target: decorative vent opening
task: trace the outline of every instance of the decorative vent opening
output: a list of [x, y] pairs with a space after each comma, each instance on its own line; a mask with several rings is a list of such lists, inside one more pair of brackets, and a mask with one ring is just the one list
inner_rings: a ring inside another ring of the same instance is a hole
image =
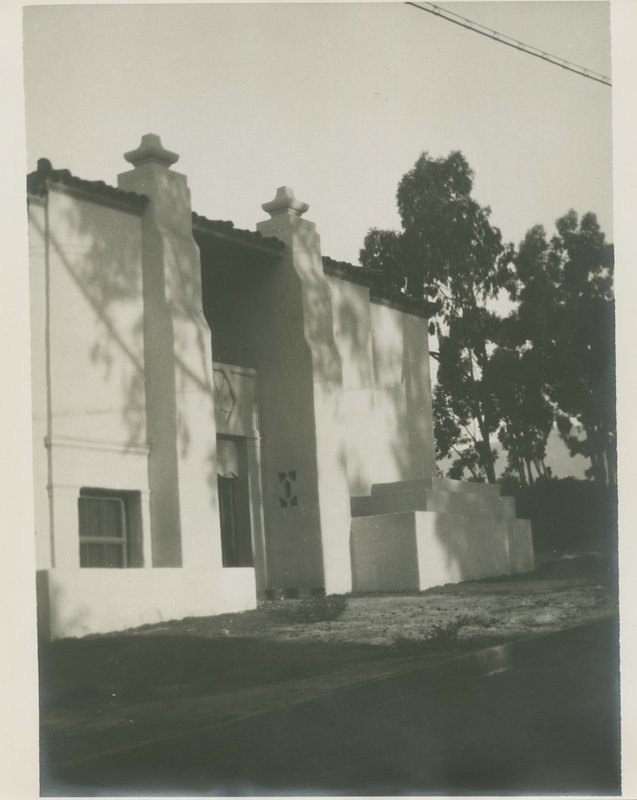
[[279, 503], [281, 508], [286, 508], [298, 506], [298, 498], [296, 492], [295, 484], [297, 475], [296, 470], [278, 473], [279, 485]]

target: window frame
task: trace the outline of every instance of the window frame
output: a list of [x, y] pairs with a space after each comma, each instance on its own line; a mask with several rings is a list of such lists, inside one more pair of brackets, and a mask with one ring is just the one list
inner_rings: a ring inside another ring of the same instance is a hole
[[[90, 487], [80, 488], [78, 499], [78, 540], [80, 568], [125, 569], [137, 566], [143, 566], [143, 553], [141, 547], [141, 522], [140, 493], [135, 491], [121, 491]], [[83, 509], [83, 503], [97, 502], [106, 503], [117, 503], [120, 535], [112, 535], [107, 532], [103, 520], [103, 511], [99, 511], [98, 527], [106, 532], [97, 535], [87, 532], [90, 524], [86, 508]], [[90, 558], [84, 546], [103, 545], [99, 564], [86, 563]], [[118, 549], [117, 564], [108, 564], [107, 546], [116, 545]], [[87, 555], [83, 558], [83, 550]]]

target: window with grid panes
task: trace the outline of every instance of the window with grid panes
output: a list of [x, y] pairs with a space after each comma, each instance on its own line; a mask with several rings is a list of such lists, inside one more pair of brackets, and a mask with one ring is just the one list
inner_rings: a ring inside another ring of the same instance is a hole
[[79, 517], [80, 567], [123, 568], [128, 566], [127, 511], [125, 498], [121, 495], [103, 492], [92, 494], [88, 491], [82, 491], [78, 500]]

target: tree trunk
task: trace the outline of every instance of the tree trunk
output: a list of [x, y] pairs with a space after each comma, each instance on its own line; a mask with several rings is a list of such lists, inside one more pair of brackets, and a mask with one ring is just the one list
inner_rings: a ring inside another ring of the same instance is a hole
[[509, 457], [513, 464], [514, 468], [517, 472], [522, 486], [527, 486], [528, 483], [524, 467], [524, 463], [522, 459], [519, 455], [520, 449], [518, 439], [514, 434], [510, 434], [508, 453]]
[[493, 456], [490, 445], [489, 433], [486, 429], [484, 420], [481, 414], [477, 414], [476, 417], [482, 438], [481, 442], [476, 442], [476, 448], [479, 454], [481, 463], [487, 477], [488, 483], [495, 483], [496, 481], [494, 462]]
[[534, 485], [534, 479], [533, 477], [531, 464], [530, 460], [526, 459], [525, 460], [529, 478], [529, 485], [532, 486]]
[[595, 429], [590, 431], [586, 430], [586, 434], [589, 441], [590, 453], [590, 457], [594, 480], [604, 486], [610, 486], [609, 463], [607, 457], [607, 443], [605, 436]]
[[545, 473], [544, 465], [541, 460], [535, 459], [533, 459], [533, 464], [535, 467], [538, 477], [543, 477]]
[[489, 483], [495, 483], [496, 481], [494, 462], [489, 440], [488, 436], [480, 442], [476, 442], [477, 447], [481, 462]]

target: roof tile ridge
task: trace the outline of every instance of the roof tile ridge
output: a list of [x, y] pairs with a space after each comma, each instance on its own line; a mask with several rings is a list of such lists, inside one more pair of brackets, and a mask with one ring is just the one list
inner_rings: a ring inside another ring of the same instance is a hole
[[193, 223], [197, 224], [203, 228], [213, 231], [226, 233], [240, 240], [248, 242], [253, 242], [273, 249], [280, 250], [285, 247], [284, 243], [274, 237], [265, 236], [258, 231], [254, 231], [247, 229], [237, 228], [232, 221], [224, 220], [212, 220], [194, 211], [192, 213]]
[[148, 197], [143, 194], [124, 190], [100, 180], [89, 180], [73, 175], [69, 169], [65, 168], [54, 169], [50, 161], [45, 158], [39, 158], [37, 169], [27, 175], [27, 191], [32, 194], [41, 195], [45, 194], [50, 183], [58, 183], [68, 187], [96, 193], [106, 197], [123, 199], [137, 205], [145, 205], [148, 201]]

